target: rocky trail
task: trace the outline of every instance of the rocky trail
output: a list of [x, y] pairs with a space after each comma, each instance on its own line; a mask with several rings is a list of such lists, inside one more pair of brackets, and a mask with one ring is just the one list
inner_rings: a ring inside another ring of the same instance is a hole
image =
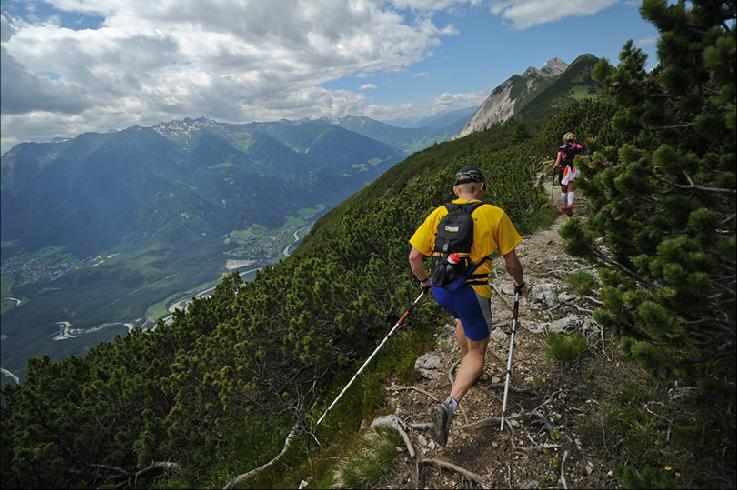
[[[493, 312], [495, 329], [492, 333], [483, 374], [462, 401], [454, 419], [447, 446], [437, 446], [431, 439], [430, 408], [449, 395], [454, 369], [461, 356], [450, 321], [438, 335], [435, 349], [421, 357], [415, 365], [422, 376], [413, 386], [402, 386], [391, 379], [385, 385], [389, 408], [395, 414], [373, 420], [375, 425], [388, 424], [405, 431], [405, 446], [396, 448], [401, 454], [390, 473], [378, 486], [384, 488], [544, 488], [617, 487], [613, 464], [603, 455], [609, 442], [602, 422], [597, 425], [600, 400], [613, 396], [618, 380], [637, 376], [637, 370], [620, 359], [616, 348], [590, 316], [599, 301], [595, 292], [580, 297], [570, 290], [565, 277], [583, 269], [595, 275], [592, 265], [564, 253], [559, 230], [567, 218], [561, 214], [551, 227], [526, 238], [518, 253], [525, 268], [525, 279], [531, 292], [520, 303], [520, 318], [516, 333], [512, 381], [507, 408], [508, 425], [502, 433], [500, 426], [504, 378], [511, 328], [512, 287], [502, 261], [496, 261], [498, 279], [494, 280]], [[546, 357], [546, 336], [549, 331], [582, 333], [587, 339], [588, 349], [577, 361], [562, 362]], [[575, 216], [586, 212], [584, 199], [577, 198]]]

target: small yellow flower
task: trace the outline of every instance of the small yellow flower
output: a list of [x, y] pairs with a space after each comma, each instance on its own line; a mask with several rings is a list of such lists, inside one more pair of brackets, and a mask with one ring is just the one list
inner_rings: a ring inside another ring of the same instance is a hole
[[670, 466], [666, 466], [664, 467], [665, 471], [671, 471], [672, 469], [672, 467]]

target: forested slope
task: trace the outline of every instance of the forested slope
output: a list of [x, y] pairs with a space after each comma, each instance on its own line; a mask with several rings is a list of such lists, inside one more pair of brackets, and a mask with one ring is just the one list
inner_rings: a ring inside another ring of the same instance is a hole
[[[87, 356], [54, 363], [45, 358], [31, 360], [24, 384], [4, 391], [2, 464], [8, 483], [26, 486], [64, 485], [93, 486], [120, 475], [90, 465], [103, 464], [131, 469], [145, 466], [152, 460], [176, 460], [193, 477], [220, 461], [234, 460], [247, 467], [265, 459], [276, 450], [295, 418], [323, 408], [334, 385], [350, 372], [418, 289], [409, 279], [407, 240], [424, 215], [439, 203], [451, 198], [449, 182], [459, 166], [478, 162], [490, 178], [488, 200], [503, 207], [522, 231], [543, 219], [544, 196], [534, 181], [544, 144], [530, 135], [524, 125], [510, 123], [464, 139], [434, 146], [408, 159], [321, 220], [307, 242], [294, 257], [259, 273], [253, 282], [241, 286], [235, 275], [223, 280], [211, 299], [196, 299], [187, 312], [175, 315], [173, 324], [146, 333], [138, 331], [92, 349]], [[432, 325], [439, 311], [428, 302], [415, 314], [418, 324]], [[598, 110], [606, 120], [606, 105], [579, 104], [583, 122]], [[332, 426], [330, 418], [325, 425], [328, 431], [356, 429]]]
[[[643, 8], [664, 32], [662, 54], [665, 62], [681, 60], [666, 47], [683, 45], [668, 30], [680, 25], [700, 46], [689, 51], [698, 62], [703, 52], [704, 71], [658, 69], [646, 75], [638, 52], [627, 46], [618, 69], [601, 65], [599, 76], [612, 89], [612, 101], [582, 100], [571, 104], [543, 125], [513, 122], [414, 154], [320, 220], [306, 243], [289, 259], [259, 273], [253, 282], [242, 285], [235, 274], [223, 280], [210, 299], [195, 299], [187, 313], [176, 313], [172, 324], [147, 333], [138, 331], [92, 349], [87, 356], [52, 364], [45, 358], [31, 360], [23, 385], [4, 389], [2, 419], [2, 465], [4, 486], [62, 486], [89, 487], [124, 482], [128, 476], [110, 466], [131, 470], [147, 467], [151, 461], [176, 461], [184, 473], [165, 484], [216, 486], [276, 455], [291, 427], [308, 427], [317, 417], [419, 289], [409, 278], [407, 239], [431, 208], [451, 198], [449, 182], [459, 166], [478, 163], [490, 180], [486, 200], [504, 208], [522, 232], [545, 222], [545, 191], [536, 181], [540, 163], [566, 130], [584, 136], [597, 153], [587, 169], [595, 212], [589, 229], [575, 221], [567, 228], [573, 252], [590, 253], [598, 233], [613, 254], [609, 265], [620, 273], [604, 273], [606, 307], [596, 316], [606, 326], [626, 335], [629, 352], [662, 377], [685, 376], [701, 390], [699, 401], [723, 407], [724, 417], [705, 421], [726, 438], [734, 439], [734, 407], [713, 396], [719, 390], [734, 397], [734, 370], [724, 361], [734, 354], [734, 102], [734, 2], [696, 2], [698, 30], [689, 31], [695, 20], [660, 1], [651, 1]], [[381, 404], [381, 395], [370, 382], [356, 386], [316, 434], [325, 442], [358, 429], [362, 416]], [[415, 346], [441, 318], [438, 308], [428, 301], [415, 311], [410, 329], [388, 349], [396, 362], [388, 366], [379, 359], [378, 373], [385, 378], [412, 363]], [[721, 350], [688, 334], [714, 316], [725, 343]], [[282, 476], [276, 470], [262, 475], [259, 485], [275, 485]], [[160, 470], [151, 470], [130, 484], [149, 485]], [[649, 172], [650, 154], [661, 170], [675, 164], [670, 173]], [[722, 188], [731, 202], [697, 187]], [[303, 437], [296, 454], [309, 454], [310, 437]], [[639, 282], [621, 271], [628, 270], [647, 279]], [[662, 94], [665, 106], [650, 105]], [[675, 267], [677, 261], [703, 271]], [[693, 76], [681, 86], [685, 72]]]

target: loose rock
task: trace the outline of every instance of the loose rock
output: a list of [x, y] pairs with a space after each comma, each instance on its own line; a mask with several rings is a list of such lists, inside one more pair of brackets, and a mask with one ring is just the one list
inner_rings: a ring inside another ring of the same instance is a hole
[[560, 293], [562, 294], [558, 295], [558, 300], [562, 302], [568, 302], [573, 301], [576, 297], [577, 296], [567, 293]]
[[440, 357], [433, 354], [425, 354], [415, 361], [415, 368], [420, 374], [422, 376], [428, 379], [436, 379], [441, 376], [439, 369], [442, 364]]
[[541, 303], [550, 307], [555, 306], [556, 302], [555, 285], [551, 283], [540, 283], [542, 284], [537, 284], [532, 287], [530, 293], [530, 297], [533, 302]]
[[539, 334], [537, 333], [541, 333], [545, 332], [546, 324], [526, 322], [521, 322], [522, 326], [532, 333]]
[[554, 321], [549, 324], [548, 328], [550, 332], [560, 333], [564, 333], [569, 332], [575, 330], [581, 326], [581, 319], [577, 316], [573, 315], [570, 315]]

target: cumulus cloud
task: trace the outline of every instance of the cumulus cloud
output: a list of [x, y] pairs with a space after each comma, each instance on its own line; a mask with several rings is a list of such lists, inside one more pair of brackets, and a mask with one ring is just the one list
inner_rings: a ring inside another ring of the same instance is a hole
[[368, 83], [360, 86], [360, 89], [363, 90], [370, 90], [378, 88], [378, 85], [370, 83]]
[[619, 0], [503, 0], [492, 3], [490, 10], [493, 15], [499, 15], [511, 22], [515, 29], [525, 29], [537, 25], [556, 21], [571, 15], [579, 16], [592, 15], [616, 3]]
[[[84, 131], [148, 123], [200, 114], [230, 123], [284, 117], [338, 115], [365, 110], [365, 97], [359, 93], [326, 89], [322, 84], [345, 76], [402, 70], [426, 57], [444, 38], [458, 33], [452, 25], [435, 25], [431, 12], [460, 3], [452, 0], [431, 2], [344, 0], [271, 0], [263, 2], [245, 2], [233, 0], [171, 0], [156, 2], [140, 0], [45, 0], [60, 11], [103, 17], [98, 28], [72, 29], [47, 20], [39, 24], [2, 16], [2, 101], [3, 151], [11, 141], [41, 139], [44, 133], [68, 136]], [[401, 13], [398, 6], [418, 10], [413, 14]]]

